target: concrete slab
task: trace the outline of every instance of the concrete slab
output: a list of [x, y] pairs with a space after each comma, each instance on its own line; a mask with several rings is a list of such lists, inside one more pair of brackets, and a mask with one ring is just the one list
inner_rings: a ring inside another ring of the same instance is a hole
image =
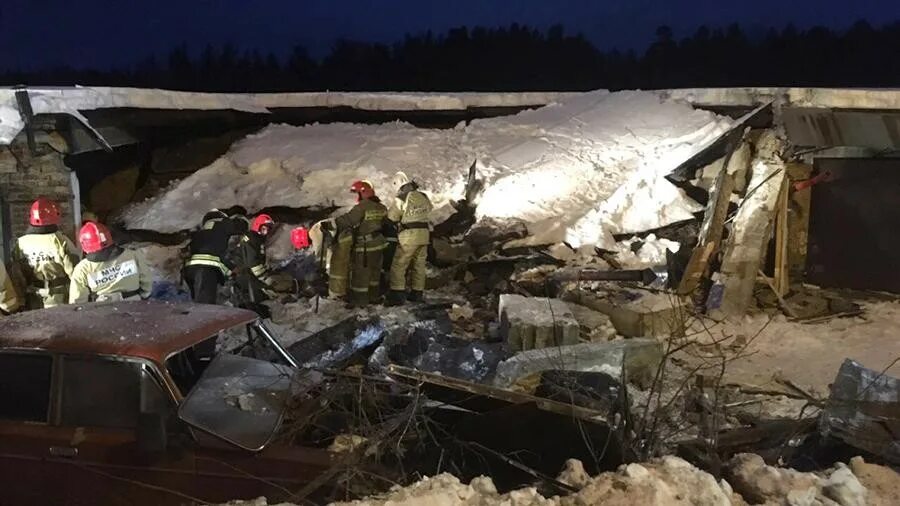
[[514, 294], [504, 294], [500, 296], [499, 307], [500, 334], [512, 350], [524, 350], [579, 343], [580, 327], [568, 305], [562, 299], [532, 298]]
[[654, 339], [624, 339], [610, 342], [585, 343], [524, 351], [499, 364], [494, 380], [495, 385], [501, 387], [509, 387], [521, 378], [545, 371], [552, 370], [592, 372], [603, 372], [618, 379], [622, 378], [623, 370], [628, 381], [634, 380], [640, 382], [653, 377], [663, 356], [661, 343]]
[[608, 315], [618, 333], [627, 337], [666, 337], [674, 335], [683, 335], [685, 323], [690, 307], [685, 298], [673, 294], [627, 289], [620, 289], [601, 294], [580, 290], [568, 293], [566, 299], [602, 313]]

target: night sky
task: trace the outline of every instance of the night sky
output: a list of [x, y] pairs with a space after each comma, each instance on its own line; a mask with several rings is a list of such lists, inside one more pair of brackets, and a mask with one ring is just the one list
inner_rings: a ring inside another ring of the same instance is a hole
[[438, 32], [457, 26], [499, 26], [516, 22], [542, 28], [561, 22], [570, 33], [580, 31], [601, 48], [645, 49], [658, 25], [667, 24], [673, 28], [677, 37], [689, 34], [700, 25], [721, 26], [738, 21], [750, 36], [761, 35], [765, 28], [793, 22], [800, 27], [823, 25], [835, 28], [846, 28], [859, 18], [876, 25], [900, 19], [900, 0], [427, 0], [0, 0], [0, 68], [32, 69], [62, 64], [78, 67], [102, 67], [131, 64], [151, 54], [162, 55], [183, 41], [196, 53], [208, 43], [219, 45], [229, 41], [243, 48], [257, 48], [284, 56], [293, 44], [304, 44], [315, 57], [326, 53], [336, 37], [391, 43], [407, 33], [417, 33], [429, 29]]

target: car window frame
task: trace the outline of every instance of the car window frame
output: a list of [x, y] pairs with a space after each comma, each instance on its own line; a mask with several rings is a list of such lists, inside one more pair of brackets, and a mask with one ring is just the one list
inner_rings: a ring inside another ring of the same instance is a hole
[[[63, 383], [65, 379], [63, 369], [66, 358], [85, 359], [108, 362], [123, 362], [139, 365], [138, 371], [148, 373], [166, 399], [171, 409], [176, 410], [180, 403], [173, 395], [172, 388], [161, 374], [157, 365], [152, 361], [137, 357], [127, 357], [118, 355], [83, 353], [56, 353], [50, 352], [54, 357], [51, 387], [51, 420], [49, 425], [56, 427], [70, 427], [62, 424]], [[92, 426], [84, 428], [95, 428], [107, 430], [117, 430], [132, 431], [134, 428], [117, 428]]]
[[54, 399], [56, 382], [55, 378], [56, 376], [57, 358], [53, 353], [46, 350], [39, 349], [19, 348], [4, 348], [0, 350], [0, 354], [5, 355], [31, 355], [46, 356], [50, 358], [50, 376], [48, 402], [46, 421], [43, 422], [30, 420], [16, 420], [0, 417], [0, 423], [9, 424], [23, 424], [37, 426], [53, 426], [52, 422], [54, 414], [53, 410], [55, 403]]

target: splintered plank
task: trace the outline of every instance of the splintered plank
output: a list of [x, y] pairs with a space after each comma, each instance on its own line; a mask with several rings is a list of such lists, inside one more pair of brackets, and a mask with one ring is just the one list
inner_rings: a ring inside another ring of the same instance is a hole
[[784, 178], [781, 187], [776, 208], [775, 260], [773, 286], [775, 293], [780, 297], [784, 297], [787, 293], [789, 289], [789, 264], [788, 260], [789, 256], [788, 246], [789, 228], [788, 218], [789, 184], [788, 178]]
[[734, 176], [728, 172], [727, 167], [723, 166], [723, 170], [719, 173], [706, 210], [700, 232], [699, 243], [694, 249], [678, 288], [677, 293], [681, 295], [686, 295], [695, 291], [707, 273], [710, 260], [720, 246], [723, 234], [724, 225], [727, 215], [730, 196], [734, 188]]

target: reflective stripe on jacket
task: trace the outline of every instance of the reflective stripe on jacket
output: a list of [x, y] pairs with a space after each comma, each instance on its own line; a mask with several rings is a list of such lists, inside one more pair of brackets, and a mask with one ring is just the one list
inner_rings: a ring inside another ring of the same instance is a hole
[[150, 272], [142, 254], [133, 250], [123, 250], [118, 256], [102, 262], [96, 262], [84, 259], [76, 265], [71, 280], [69, 299], [69, 303], [82, 303], [92, 301], [121, 300], [128, 299], [149, 298], [152, 288], [152, 280]]
[[431, 202], [423, 192], [417, 191], [411, 191], [402, 199], [395, 199], [395, 204], [388, 213], [388, 219], [399, 224], [398, 243], [409, 246], [428, 245], [430, 238], [430, 232], [428, 226], [430, 216], [433, 206]]
[[49, 233], [33, 233], [24, 235], [18, 238], [11, 253], [11, 263], [20, 275], [29, 292], [40, 293], [44, 295], [53, 291], [64, 291], [74, 269], [78, 254], [72, 241], [59, 231]]

